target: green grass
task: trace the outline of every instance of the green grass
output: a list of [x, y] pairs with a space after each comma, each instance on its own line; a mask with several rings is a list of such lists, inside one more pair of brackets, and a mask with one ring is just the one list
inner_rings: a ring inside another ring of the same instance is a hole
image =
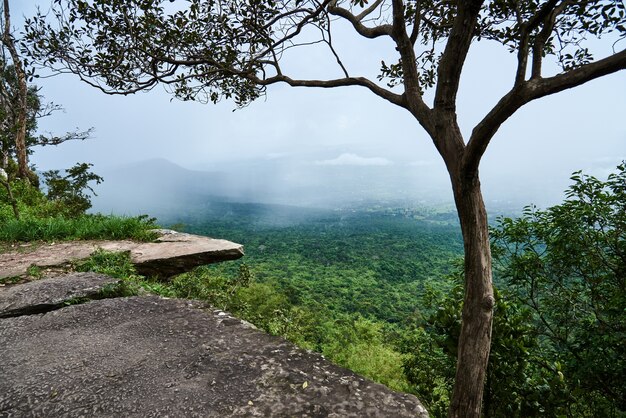
[[152, 230], [156, 227], [155, 220], [146, 216], [130, 217], [96, 215], [86, 214], [76, 218], [57, 217], [39, 218], [30, 217], [19, 220], [11, 219], [0, 225], [0, 241], [13, 242], [48, 241], [90, 239], [129, 239], [141, 241], [152, 241], [158, 236]]

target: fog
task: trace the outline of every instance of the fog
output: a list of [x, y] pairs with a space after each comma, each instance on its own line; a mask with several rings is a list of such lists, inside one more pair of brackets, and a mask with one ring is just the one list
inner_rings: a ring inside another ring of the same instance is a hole
[[[41, 131], [58, 133], [76, 128], [95, 128], [91, 140], [35, 150], [31, 160], [41, 170], [68, 167], [79, 161], [94, 162], [94, 171], [104, 177], [104, 183], [96, 188], [95, 208], [107, 212], [127, 213], [186, 210], [183, 204], [204, 199], [229, 199], [233, 201], [276, 203], [304, 206], [335, 207], [379, 201], [391, 204], [414, 203], [429, 205], [449, 205], [452, 198], [444, 165], [427, 135], [408, 113], [357, 87], [323, 90], [270, 86], [267, 97], [235, 112], [233, 103], [205, 104], [174, 100], [160, 87], [148, 93], [122, 97], [104, 95], [67, 74], [37, 81], [45, 98], [63, 104], [66, 111], [40, 121]], [[572, 171], [581, 170], [604, 178], [626, 155], [626, 124], [622, 123], [626, 108], [626, 77], [623, 71], [527, 105], [505, 123], [495, 137], [482, 162], [481, 177], [488, 208], [521, 207], [532, 202], [544, 207], [561, 201]], [[472, 48], [459, 94], [459, 122], [466, 135], [510, 87], [514, 73], [514, 56], [494, 45], [482, 41]], [[353, 73], [375, 77], [381, 58], [390, 61], [395, 52], [388, 42], [339, 37], [338, 49]], [[337, 75], [333, 60], [323, 50], [309, 49], [291, 56], [284, 65], [298, 75], [317, 77]], [[614, 40], [606, 39], [594, 44], [600, 57], [609, 52]], [[14, 5], [14, 14], [33, 14], [33, 3]]]

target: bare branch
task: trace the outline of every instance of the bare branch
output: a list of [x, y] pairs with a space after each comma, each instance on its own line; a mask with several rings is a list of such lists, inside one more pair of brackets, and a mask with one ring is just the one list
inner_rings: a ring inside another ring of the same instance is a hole
[[[515, 85], [520, 85], [526, 78], [527, 65], [529, 53], [530, 34], [543, 23], [544, 26], [541, 32], [545, 35], [544, 44], [552, 30], [555, 16], [553, 12], [559, 1], [560, 0], [549, 0], [526, 22], [522, 22], [521, 12], [518, 5], [518, 22], [520, 26], [520, 38], [518, 50], [518, 65], [515, 80]], [[533, 46], [533, 75], [535, 72], [535, 63], [538, 60], [540, 66], [543, 43], [539, 48], [536, 40]], [[539, 58], [537, 58], [537, 48], [539, 51]], [[552, 18], [552, 24], [548, 23]]]
[[[318, 17], [324, 10], [327, 5], [331, 3], [336, 0], [326, 0], [321, 4], [320, 4], [316, 10], [308, 14], [295, 26], [295, 30], [284, 37], [273, 43], [268, 49], [273, 50], [288, 41], [296, 37], [308, 23]], [[268, 53], [265, 51], [258, 54], [262, 56]]]
[[396, 43], [396, 48], [400, 54], [403, 74], [403, 81], [408, 109], [419, 122], [427, 131], [432, 132], [432, 128], [430, 117], [431, 109], [424, 103], [419, 82], [419, 74], [417, 68], [415, 52], [411, 41], [407, 32], [404, 17], [404, 6], [402, 0], [393, 0], [393, 29], [392, 36]]
[[537, 78], [541, 76], [543, 53], [544, 48], [547, 41], [554, 28], [557, 16], [562, 13], [570, 2], [568, 1], [564, 1], [545, 16], [543, 20], [543, 28], [536, 37], [533, 47], [533, 54], [531, 78]]
[[86, 131], [79, 131], [69, 132], [62, 136], [57, 136], [50, 134], [47, 135], [49, 136], [41, 135], [37, 138], [35, 145], [44, 146], [57, 146], [65, 142], [75, 140], [79, 140], [81, 141], [89, 138], [92, 133], [94, 129], [91, 128]]
[[415, 13], [412, 30], [410, 36], [411, 44], [414, 46], [419, 36], [421, 26], [422, 12], [422, 0], [417, 0], [415, 6]]
[[331, 19], [329, 17], [326, 13], [327, 23], [328, 27], [326, 32], [329, 38], [324, 38], [325, 41], [336, 60], [341, 69], [346, 77], [349, 77], [349, 74], [340, 57], [334, 47], [332, 43]]

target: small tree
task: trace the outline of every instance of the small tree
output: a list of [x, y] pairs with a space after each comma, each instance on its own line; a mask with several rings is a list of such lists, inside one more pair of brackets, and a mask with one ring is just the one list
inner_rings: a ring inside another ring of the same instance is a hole
[[48, 171], [43, 174], [47, 188], [47, 197], [50, 201], [58, 203], [63, 209], [66, 215], [70, 217], [76, 217], [82, 214], [91, 207], [91, 199], [88, 192], [96, 195], [93, 189], [90, 185], [91, 182], [101, 183], [103, 178], [89, 171], [93, 164], [86, 163], [78, 163], [65, 171], [64, 175], [60, 174], [59, 170], [54, 170]]
[[[302, 0], [287, 1], [261, 0], [187, 0], [182, 8], [163, 0], [55, 0], [52, 19], [40, 14], [26, 22], [30, 54], [44, 64], [80, 75], [81, 79], [109, 94], [129, 94], [164, 84], [183, 100], [217, 101], [224, 96], [242, 106], [264, 94], [269, 84], [284, 83], [296, 87], [322, 87], [360, 86], [392, 104], [409, 112], [430, 136], [448, 169], [465, 244], [465, 291], [454, 392], [449, 416], [479, 417], [490, 343], [494, 301], [487, 216], [480, 187], [478, 164], [499, 127], [522, 106], [534, 100], [568, 89], [626, 68], [626, 49], [595, 61], [584, 40], [613, 32], [622, 38], [626, 33], [625, 5], [619, 0], [492, 0], [449, 1], [445, 0]], [[464, 64], [472, 43], [482, 39], [494, 41], [518, 56], [511, 88], [474, 128], [469, 138], [464, 138], [457, 122], [456, 101]], [[378, 81], [352, 75], [333, 43], [339, 21], [344, 21], [362, 38], [390, 38], [398, 55], [397, 63], [382, 63]], [[327, 79], [297, 79], [282, 64], [282, 59], [295, 48], [316, 44], [326, 45], [340, 76]], [[563, 72], [545, 77], [544, 63], [547, 56], [555, 57]], [[434, 87], [434, 103], [427, 104], [424, 93]], [[320, 35], [316, 42], [305, 28], [312, 28]]]

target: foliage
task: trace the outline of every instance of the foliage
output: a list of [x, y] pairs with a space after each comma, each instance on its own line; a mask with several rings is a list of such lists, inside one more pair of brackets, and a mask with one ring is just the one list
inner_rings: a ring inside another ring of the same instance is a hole
[[134, 267], [130, 260], [130, 256], [128, 252], [111, 252], [99, 248], [87, 259], [76, 262], [74, 266], [76, 271], [86, 272], [89, 271], [105, 274], [115, 278], [129, 278], [136, 277], [136, 272]]
[[84, 194], [83, 188], [93, 175], [85, 171], [90, 165], [79, 164], [77, 171], [71, 171], [65, 179], [56, 179], [53, 187], [48, 194], [55, 198], [51, 200], [36, 187], [28, 182], [19, 179], [11, 181], [12, 196], [21, 216], [16, 220], [8, 194], [8, 190], [0, 187], [0, 242], [69, 240], [78, 239], [129, 239], [148, 241], [155, 239], [156, 235], [152, 230], [157, 227], [155, 219], [145, 216], [129, 217], [95, 214], [85, 214], [79, 206], [89, 200]]
[[[0, 148], [3, 156], [15, 155], [15, 148], [14, 137], [16, 133], [17, 124], [18, 92], [18, 83], [14, 66], [0, 60], [0, 102]], [[26, 143], [30, 146], [34, 145], [38, 142], [35, 133], [37, 129], [38, 118], [38, 114], [43, 111], [41, 98], [35, 86], [29, 86], [27, 94]], [[31, 148], [28, 152], [32, 152]]]
[[[2, 35], [0, 41], [0, 184], [5, 190], [4, 196], [0, 195], [1, 201], [10, 205], [16, 220], [20, 219], [20, 207], [13, 193], [14, 184], [16, 180], [39, 187], [39, 178], [32, 167], [28, 166], [28, 157], [34, 145], [58, 145], [68, 140], [87, 139], [91, 130], [84, 132], [70, 132], [63, 136], [54, 136], [36, 135], [38, 119], [49, 115], [62, 108], [54, 103], [43, 104], [37, 87], [29, 84], [27, 71], [28, 61], [23, 59], [18, 52], [18, 41], [12, 32], [10, 5], [9, 0], [4, 0], [1, 5], [0, 27], [2, 27]], [[81, 212], [76, 203], [66, 207], [74, 206], [74, 216]], [[75, 187], [74, 191], [81, 191], [89, 185], [85, 184], [81, 187]], [[35, 75], [31, 71], [30, 80]], [[82, 195], [84, 205], [86, 201]]]
[[405, 378], [402, 367], [405, 356], [399, 352], [394, 346], [386, 342], [386, 334], [383, 322], [365, 319], [360, 314], [336, 316], [332, 321], [324, 324], [323, 342], [321, 346], [322, 353], [331, 360], [360, 374], [371, 377], [377, 381], [395, 390], [408, 392], [410, 388]]
[[[492, 339], [492, 349], [490, 354], [483, 403], [483, 412], [486, 417], [526, 417], [555, 416], [563, 412], [566, 398], [562, 391], [562, 384], [555, 364], [550, 365], [539, 347], [539, 341], [533, 327], [528, 310], [521, 305], [513, 294], [495, 291], [496, 301]], [[461, 322], [461, 312], [463, 296], [462, 272], [449, 277], [446, 290], [430, 290], [422, 300], [426, 316], [417, 321], [415, 329], [406, 335], [403, 350], [406, 354], [405, 369], [408, 380], [413, 384], [418, 395], [425, 403], [432, 416], [446, 416], [454, 377]]]
[[572, 178], [574, 184], [566, 191], [567, 201], [543, 211], [533, 207], [526, 208], [524, 215], [518, 219], [501, 218], [493, 234], [500, 266], [499, 272], [500, 280], [515, 291], [523, 304], [532, 312], [533, 324], [544, 347], [560, 365], [569, 393], [576, 401], [571, 409], [581, 416], [613, 416], [618, 411], [626, 411], [623, 395], [626, 391], [626, 387], [623, 377], [626, 373], [626, 315], [624, 309], [626, 304], [626, 172], [623, 162], [616, 173], [611, 174], [605, 182], [577, 171]]
[[47, 198], [63, 208], [64, 215], [71, 217], [76, 217], [87, 211], [91, 206], [91, 200], [87, 192], [88, 191], [95, 195], [94, 189], [90, 186], [90, 182], [101, 183], [104, 179], [89, 170], [92, 164], [84, 163], [78, 163], [65, 171], [64, 175], [60, 174], [59, 170], [51, 170], [43, 173], [47, 190]]
[[[562, 204], [542, 211], [530, 206], [519, 219], [501, 218], [492, 232], [500, 291], [495, 292], [496, 299], [491, 350], [483, 403], [484, 416], [529, 417], [533, 416], [610, 417], [623, 416], [624, 360], [625, 289], [624, 284], [626, 213], [626, 182], [625, 167], [623, 163], [605, 182], [578, 172], [572, 178], [574, 183], [566, 193], [568, 199]], [[414, 329], [405, 334], [403, 348], [407, 356], [405, 363], [406, 376], [433, 416], [445, 416], [450, 397], [460, 329], [463, 298], [462, 274], [460, 270], [442, 283], [427, 283]]]

